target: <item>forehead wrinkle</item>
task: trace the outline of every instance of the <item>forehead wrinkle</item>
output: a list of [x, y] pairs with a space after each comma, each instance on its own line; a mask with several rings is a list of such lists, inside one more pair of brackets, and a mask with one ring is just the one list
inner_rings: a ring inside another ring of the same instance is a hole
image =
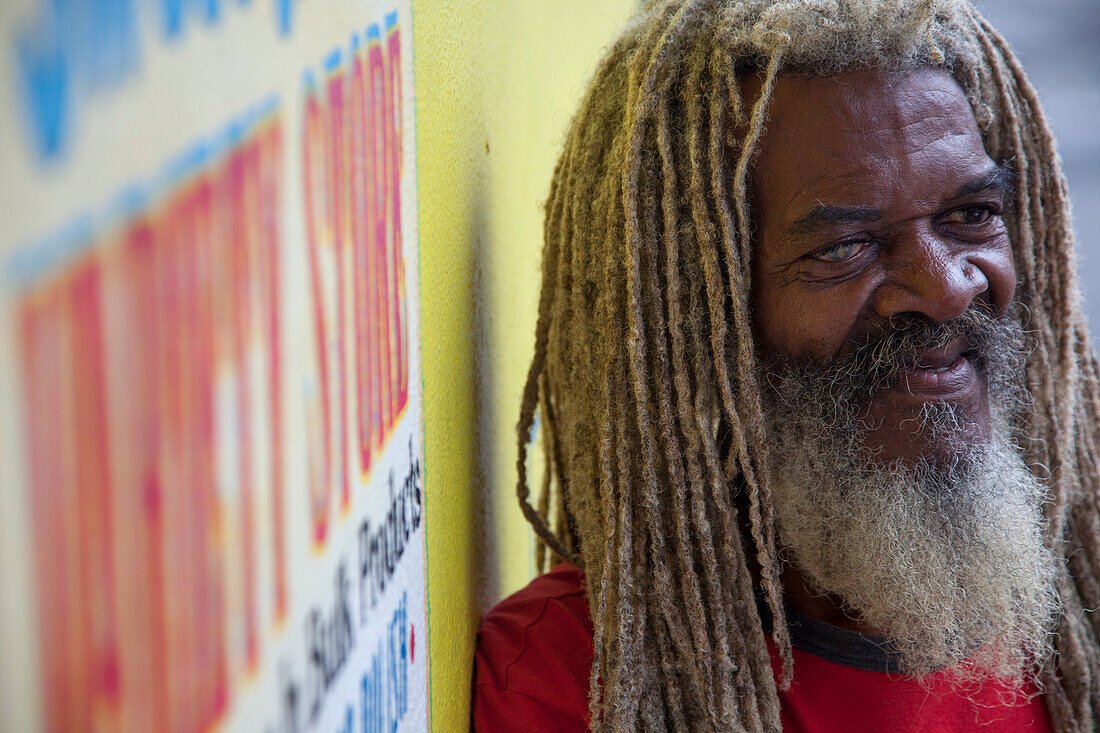
[[[915, 210], [940, 205], [968, 175], [991, 164], [972, 111], [956, 80], [941, 70], [925, 68], [908, 73], [888, 74], [874, 93], [849, 75], [811, 80], [781, 75], [769, 103], [773, 113], [759, 142], [759, 156], [750, 169], [750, 195], [755, 199], [754, 216], [764, 212], [777, 234], [806, 233], [811, 224], [854, 222], [854, 217], [819, 216], [816, 223], [805, 218], [814, 206], [879, 208], [883, 219], [898, 201], [889, 195], [890, 182], [910, 180], [913, 167], [928, 173], [934, 165], [943, 184], [938, 191], [924, 190], [895, 213], [905, 221], [915, 215]], [[805, 134], [823, 126], [857, 131], [858, 143], [855, 157], [830, 143], [831, 138]], [[811, 177], [776, 175], [776, 166]], [[772, 246], [795, 242], [790, 236], [777, 236]], [[784, 193], [779, 181], [795, 184]], [[859, 219], [873, 220], [865, 210]], [[761, 188], [771, 187], [768, 197]], [[825, 103], [814, 106], [809, 99]]]
[[[914, 171], [937, 168], [944, 187], [941, 192], [926, 191], [926, 196], [909, 201], [922, 206], [936, 205], [942, 201], [994, 187], [1010, 191], [1011, 169], [990, 171], [994, 166], [978, 136], [957, 130], [941, 130], [940, 134], [921, 140], [894, 130], [886, 138], [871, 136], [864, 139], [864, 159], [855, 161], [845, 160], [842, 155], [834, 156], [833, 170], [805, 183], [788, 200], [786, 206], [789, 211], [801, 197], [811, 196], [816, 203], [843, 206], [855, 206], [867, 201], [867, 194], [875, 192], [886, 193], [890, 182], [908, 180], [917, 175]], [[950, 188], [950, 181], [962, 181], [966, 177], [970, 178], [956, 188]], [[965, 142], [962, 146], [952, 142], [960, 139]]]
[[876, 222], [883, 218], [883, 213], [880, 209], [869, 206], [848, 206], [823, 203], [819, 201], [817, 206], [813, 207], [810, 211], [791, 223], [787, 230], [788, 235], [795, 238], [799, 238], [819, 230], [826, 224]]
[[[805, 197], [808, 191], [813, 191], [813, 202], [820, 205], [835, 203], [845, 195], [846, 187], [850, 182], [853, 176], [852, 172], [839, 172], [835, 170], [830, 170], [802, 184], [790, 197], [784, 204], [784, 211], [791, 211], [798, 200]], [[831, 198], [836, 198], [836, 201], [830, 201]]]
[[[851, 84], [835, 84], [840, 91], [836, 104], [830, 106], [828, 112], [838, 122], [866, 130], [864, 145], [871, 150], [889, 148], [894, 156], [898, 147], [914, 149], [914, 145], [921, 146], [932, 145], [946, 137], [980, 135], [972, 110], [953, 77], [914, 72], [899, 75], [899, 81], [884, 83], [878, 95], [871, 96], [856, 92]], [[931, 86], [925, 85], [927, 80], [931, 81]]]
[[1011, 198], [1014, 192], [1015, 184], [1015, 173], [1010, 163], [992, 164], [987, 170], [961, 186], [954, 192], [953, 198], [960, 198], [967, 195], [989, 190], [1001, 191], [1006, 198]]

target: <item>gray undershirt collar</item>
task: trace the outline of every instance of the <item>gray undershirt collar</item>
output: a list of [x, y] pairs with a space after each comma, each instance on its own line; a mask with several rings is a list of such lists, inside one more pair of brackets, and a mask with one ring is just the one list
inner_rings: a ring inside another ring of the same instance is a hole
[[[802, 651], [834, 663], [864, 671], [897, 674], [902, 672], [895, 656], [891, 651], [889, 641], [883, 638], [841, 628], [806, 615], [788, 605], [785, 609], [792, 646]], [[772, 619], [767, 605], [758, 599], [758, 607], [766, 633], [772, 632]]]

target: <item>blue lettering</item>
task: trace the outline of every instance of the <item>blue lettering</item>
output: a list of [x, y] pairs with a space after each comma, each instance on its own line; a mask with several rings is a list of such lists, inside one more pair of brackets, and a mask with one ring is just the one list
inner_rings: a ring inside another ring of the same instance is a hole
[[361, 681], [362, 726], [365, 733], [394, 733], [408, 711], [408, 675], [409, 669], [407, 593], [403, 593], [400, 601], [385, 629], [385, 635], [372, 655], [368, 669], [364, 674]]
[[[31, 146], [42, 159], [55, 159], [66, 153], [72, 132], [76, 104], [93, 94], [119, 85], [141, 69], [139, 0], [38, 0], [37, 11], [30, 21], [16, 31], [13, 60], [19, 96]], [[195, 18], [209, 26], [221, 21], [226, 0], [153, 0], [159, 31], [164, 39], [173, 40], [182, 35], [188, 18]], [[293, 0], [273, 0], [276, 4], [276, 21], [280, 35], [290, 34]], [[248, 6], [251, 0], [236, 0], [235, 6]]]
[[292, 29], [294, 0], [274, 0], [276, 11], [276, 21], [280, 35], [284, 37], [290, 35]]

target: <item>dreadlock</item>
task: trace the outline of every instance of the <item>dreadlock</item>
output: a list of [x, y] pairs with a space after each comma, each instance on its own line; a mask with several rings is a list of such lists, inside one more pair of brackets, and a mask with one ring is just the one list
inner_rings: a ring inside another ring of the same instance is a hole
[[[931, 64], [948, 70], [966, 92], [991, 157], [1016, 171], [1018, 194], [1006, 219], [1020, 278], [1021, 320], [1035, 342], [1026, 370], [1034, 407], [1019, 427], [1028, 468], [1048, 482], [1053, 500], [1044, 507], [1048, 542], [1061, 559], [1058, 589], [1062, 603], [1053, 656], [1041, 673], [1046, 700], [1056, 731], [1093, 731], [1100, 725], [1100, 588], [1100, 512], [1097, 505], [1100, 452], [1100, 373], [1079, 308], [1068, 195], [1052, 135], [1025, 74], [1003, 38], [964, 0], [669, 0], [648, 3], [604, 57], [567, 138], [548, 197], [536, 347], [524, 393], [518, 430], [520, 505], [539, 536], [539, 567], [552, 558], [568, 559], [585, 568], [595, 631], [590, 701], [593, 730], [780, 730], [780, 707], [750, 565], [760, 567], [760, 589], [773, 620], [772, 638], [785, 662], [779, 685], [789, 685], [792, 669], [768, 472], [768, 455], [749, 308], [751, 243], [747, 176], [777, 74], [831, 75], [858, 68], [893, 70]], [[542, 415], [547, 471], [536, 510], [526, 480], [526, 448], [536, 411]], [[752, 68], [765, 80], [756, 99], [745, 99], [741, 79]]]

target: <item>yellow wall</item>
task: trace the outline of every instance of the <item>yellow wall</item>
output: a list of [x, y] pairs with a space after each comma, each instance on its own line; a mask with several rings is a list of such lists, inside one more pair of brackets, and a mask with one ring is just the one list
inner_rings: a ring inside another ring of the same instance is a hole
[[473, 642], [481, 611], [523, 585], [534, 575], [533, 542], [515, 502], [515, 431], [523, 380], [532, 350], [539, 280], [542, 207], [567, 125], [601, 52], [636, 5], [633, 0], [461, 0], [443, 5], [422, 0], [414, 3], [414, 35], [421, 279], [432, 717], [435, 731], [460, 731], [468, 725]]

